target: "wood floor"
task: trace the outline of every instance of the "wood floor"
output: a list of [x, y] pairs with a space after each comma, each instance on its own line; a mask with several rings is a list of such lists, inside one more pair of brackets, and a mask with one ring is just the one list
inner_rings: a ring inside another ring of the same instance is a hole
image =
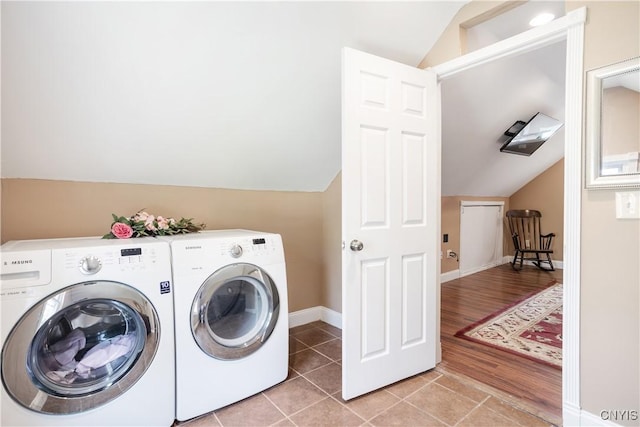
[[562, 371], [503, 351], [455, 337], [457, 331], [509, 304], [519, 300], [532, 293], [547, 287], [552, 280], [562, 281], [562, 269], [551, 272], [542, 271], [533, 266], [525, 266], [521, 272], [513, 271], [510, 263], [441, 284], [441, 325], [442, 363], [438, 366], [447, 371], [467, 376], [501, 391], [507, 396], [516, 400], [519, 406], [540, 417], [557, 425], [561, 425], [562, 409]]

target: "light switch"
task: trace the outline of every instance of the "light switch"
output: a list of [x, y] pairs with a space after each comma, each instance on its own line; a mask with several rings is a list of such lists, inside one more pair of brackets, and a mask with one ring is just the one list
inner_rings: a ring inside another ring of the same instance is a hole
[[616, 192], [616, 219], [640, 219], [640, 191], [627, 191], [623, 192]]

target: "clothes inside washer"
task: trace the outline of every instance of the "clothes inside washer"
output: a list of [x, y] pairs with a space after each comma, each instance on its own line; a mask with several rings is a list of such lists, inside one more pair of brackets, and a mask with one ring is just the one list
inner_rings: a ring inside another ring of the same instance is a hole
[[78, 352], [86, 346], [86, 337], [82, 329], [75, 329], [64, 338], [50, 346], [50, 350], [51, 354], [55, 360], [61, 367], [69, 364], [73, 361]]
[[[120, 335], [101, 342], [93, 347], [78, 361], [72, 358], [66, 363], [61, 363], [58, 369], [47, 372], [46, 375], [49, 379], [61, 384], [70, 384], [74, 382], [79, 378], [85, 379], [89, 377], [92, 371], [104, 367], [109, 364], [126, 355], [135, 347], [136, 341], [134, 334]], [[73, 350], [73, 347], [82, 341], [82, 339], [77, 339], [80, 334], [71, 333], [67, 341], [66, 350], [59, 353], [54, 353], [54, 358], [63, 357], [66, 359]]]

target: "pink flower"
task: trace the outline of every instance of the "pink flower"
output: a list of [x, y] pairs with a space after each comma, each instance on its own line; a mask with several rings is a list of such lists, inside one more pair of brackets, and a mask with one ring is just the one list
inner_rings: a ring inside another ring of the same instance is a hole
[[161, 216], [158, 216], [157, 219], [158, 228], [162, 230], [170, 229], [169, 228], [169, 220]]
[[119, 239], [125, 239], [130, 238], [133, 234], [133, 229], [128, 225], [124, 223], [118, 222], [117, 222], [112, 225], [111, 230], [112, 234]]
[[148, 216], [145, 221], [145, 228], [149, 231], [154, 231], [157, 229], [154, 224], [155, 217], [153, 216], [155, 215], [148, 215]]
[[140, 211], [136, 213], [133, 219], [134, 221], [138, 222], [142, 221], [142, 222], [146, 221], [149, 216], [150, 215], [146, 212], [144, 211]]

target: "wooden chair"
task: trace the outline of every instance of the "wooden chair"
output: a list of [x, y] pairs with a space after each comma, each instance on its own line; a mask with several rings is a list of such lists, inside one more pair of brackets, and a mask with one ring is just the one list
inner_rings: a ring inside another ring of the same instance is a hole
[[[540, 212], [536, 210], [509, 210], [506, 214], [507, 221], [515, 249], [515, 253], [511, 265], [514, 270], [522, 269], [524, 260], [532, 261], [534, 265], [543, 270], [550, 271], [554, 271], [554, 267], [551, 258], [553, 243], [554, 233], [542, 234], [540, 225], [542, 216]], [[543, 267], [541, 263], [547, 263], [549, 267]], [[519, 259], [519, 268], [516, 268], [516, 264]], [[540, 257], [546, 255], [546, 260]]]

